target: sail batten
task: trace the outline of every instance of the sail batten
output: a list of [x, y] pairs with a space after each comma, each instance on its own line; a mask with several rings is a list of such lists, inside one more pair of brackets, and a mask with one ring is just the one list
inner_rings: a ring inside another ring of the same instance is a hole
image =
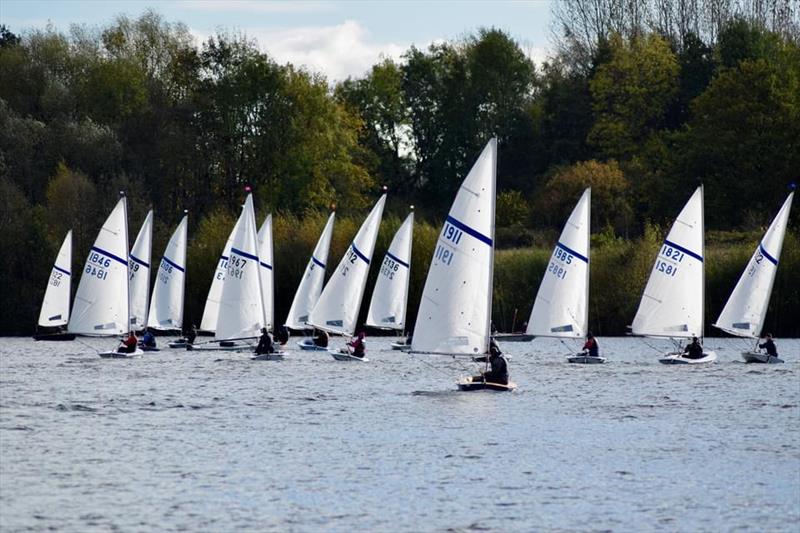
[[726, 332], [739, 337], [758, 338], [761, 333], [778, 266], [794, 193], [792, 191], [787, 198], [762, 239], [759, 243], [718, 318], [714, 326]]

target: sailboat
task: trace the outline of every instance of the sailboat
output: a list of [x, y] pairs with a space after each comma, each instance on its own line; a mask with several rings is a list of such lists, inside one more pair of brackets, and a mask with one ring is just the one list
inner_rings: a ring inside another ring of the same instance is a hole
[[[37, 326], [48, 328], [63, 328], [69, 321], [70, 292], [71, 284], [72, 230], [69, 230], [60, 248], [51, 272], [43, 300]], [[46, 340], [57, 341], [74, 340], [75, 334], [59, 331], [51, 333], [38, 333], [33, 336], [34, 340]]]
[[[591, 190], [587, 188], [569, 217], [557, 242], [538, 291], [530, 317], [526, 333], [538, 337], [544, 337], [581, 339], [586, 335], [588, 328], [588, 314]], [[604, 363], [607, 359], [600, 357], [592, 357], [579, 352], [568, 357], [568, 362], [589, 364], [596, 363]]]
[[[369, 267], [374, 249], [387, 195], [383, 194], [361, 226], [321, 294], [309, 316], [308, 323], [312, 326], [330, 333], [352, 336], [354, 332], [368, 275]], [[348, 351], [329, 349], [329, 353], [337, 360], [352, 360], [367, 361], [366, 357], [362, 358], [350, 355]]]
[[[182, 330], [183, 321], [188, 223], [188, 215], [184, 215], [171, 237], [166, 247], [159, 267], [154, 285], [147, 323], [148, 327], [161, 331]], [[170, 347], [185, 347], [185, 340], [179, 344], [170, 343]]]
[[[494, 247], [497, 140], [491, 139], [461, 185], [438, 238], [422, 295], [412, 340], [411, 353], [448, 355], [470, 358], [488, 354], [491, 337], [491, 319]], [[473, 383], [468, 376], [457, 383], [460, 390], [479, 390], [483, 389], [503, 391], [516, 389], [515, 383]]]
[[[325, 272], [327, 263], [335, 216], [335, 213], [331, 213], [310, 258], [291, 305], [285, 325], [290, 329], [303, 330], [308, 328], [308, 319], [311, 311], [316, 304], [323, 289]], [[297, 343], [302, 350], [314, 350], [327, 351], [327, 347], [317, 347], [309, 337]]]
[[272, 215], [268, 214], [257, 234], [260, 279], [265, 320], [265, 326], [269, 332], [273, 330], [274, 302], [273, 247]]
[[147, 326], [149, 294], [153, 217], [153, 211], [150, 210], [145, 219], [134, 243], [129, 256], [130, 286], [131, 330], [142, 330]]
[[[413, 210], [407, 217], [394, 236], [385, 255], [379, 271], [367, 316], [366, 325], [374, 328], [403, 332], [405, 328], [408, 292], [409, 287], [414, 215]], [[392, 349], [411, 348], [407, 343], [392, 343]]]
[[231, 232], [217, 264], [209, 291], [200, 325], [200, 330], [207, 332], [214, 333], [218, 319], [219, 311], [219, 304], [223, 286], [227, 270], [231, 247], [233, 240], [238, 228], [240, 217]]
[[[729, 298], [714, 326], [726, 332], [739, 337], [754, 339], [757, 345], [762, 329], [778, 266], [794, 193], [793, 191], [787, 198], [759, 244]], [[743, 358], [747, 363], [779, 363], [783, 362], [780, 358], [772, 356], [758, 350], [757, 346], [750, 350], [741, 353]]]
[[[703, 187], [699, 186], [678, 216], [659, 251], [632, 325], [632, 331], [634, 335], [658, 338], [671, 338], [675, 343], [679, 339], [702, 338], [704, 321], [704, 222]], [[717, 357], [715, 352], [703, 349], [703, 358], [693, 359], [686, 357], [679, 351], [666, 354], [658, 360], [664, 364], [699, 364], [713, 362]]]
[[[103, 225], [88, 255], [79, 284], [69, 323], [68, 330], [72, 333], [91, 336], [119, 336], [131, 330], [130, 309], [127, 209], [126, 198], [124, 193]], [[140, 356], [144, 353], [138, 347], [134, 353], [119, 353], [115, 351], [101, 352], [100, 356], [106, 358], [127, 358]]]

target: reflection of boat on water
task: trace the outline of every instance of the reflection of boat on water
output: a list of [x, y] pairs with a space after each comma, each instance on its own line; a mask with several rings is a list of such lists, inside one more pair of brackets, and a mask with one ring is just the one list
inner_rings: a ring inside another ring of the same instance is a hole
[[783, 363], [782, 359], [759, 350], [758, 342], [762, 329], [778, 266], [794, 193], [793, 191], [787, 198], [759, 244], [731, 294], [714, 326], [737, 337], [753, 339], [755, 348], [742, 352], [742, 357], [746, 363]]
[[[412, 354], [440, 354], [463, 358], [468, 362], [474, 357], [488, 354], [490, 342], [494, 244], [497, 141], [493, 138], [484, 149], [461, 185], [437, 241], [423, 291], [412, 340]], [[498, 389], [495, 384], [474, 381], [468, 377], [457, 382], [459, 389], [464, 391], [487, 390], [514, 390], [515, 384], [509, 383]]]

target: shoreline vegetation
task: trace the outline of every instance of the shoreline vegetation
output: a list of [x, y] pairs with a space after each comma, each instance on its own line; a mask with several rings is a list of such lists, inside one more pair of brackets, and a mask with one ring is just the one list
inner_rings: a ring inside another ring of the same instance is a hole
[[[591, 0], [553, 2], [555, 43], [552, 58], [535, 65], [510, 35], [498, 28], [480, 28], [456, 40], [407, 50], [400, 60], [383, 59], [361, 77], [333, 80], [290, 64], [280, 64], [247, 37], [222, 31], [198, 44], [186, 26], [148, 10], [135, 18], [120, 16], [99, 27], [73, 26], [66, 34], [52, 27], [0, 29], [0, 335], [32, 334], [51, 264], [66, 231], [74, 229], [73, 295], [90, 246], [121, 189], [128, 193], [130, 235], [135, 235], [148, 209], [155, 209], [153, 260], [157, 264], [170, 233], [188, 209], [189, 229], [185, 322], [198, 324], [215, 266], [249, 185], [253, 189], [258, 221], [274, 212], [276, 319], [284, 319], [311, 250], [331, 209], [338, 211], [328, 266], [329, 275], [384, 184], [389, 195], [373, 261], [379, 261], [410, 205], [416, 206], [408, 323], [413, 324], [435, 239], [457, 187], [489, 137], [499, 138], [494, 317], [500, 331], [519, 329], [526, 320], [557, 236], [584, 188], [593, 187], [589, 325], [596, 335], [623, 335], [632, 319], [664, 232], [698, 183], [706, 185], [706, 334], [716, 335], [713, 323], [800, 170], [800, 8], [791, 3], [700, 0], [686, 4], [656, 0], [615, 7]], [[793, 207], [764, 329], [778, 336], [800, 336], [800, 206]], [[362, 311], [363, 320], [377, 272], [372, 268]]]

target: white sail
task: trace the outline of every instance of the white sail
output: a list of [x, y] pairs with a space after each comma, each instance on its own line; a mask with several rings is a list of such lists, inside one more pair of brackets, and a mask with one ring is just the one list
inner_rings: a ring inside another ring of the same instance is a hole
[[312, 254], [293, 300], [286, 322], [286, 326], [293, 329], [304, 329], [308, 327], [307, 323], [311, 311], [316, 304], [322, 291], [326, 266], [334, 223], [335, 213], [331, 213]]
[[794, 193], [789, 195], [759, 244], [715, 324], [716, 327], [736, 336], [758, 338], [761, 332], [778, 266]]
[[396, 233], [386, 253], [378, 275], [367, 316], [366, 325], [379, 328], [404, 331], [410, 275], [410, 268], [413, 234], [414, 213], [411, 212]]
[[126, 197], [122, 197], [103, 225], [88, 255], [79, 284], [69, 323], [68, 330], [73, 333], [89, 335], [119, 335], [127, 332], [129, 327], [128, 252], [127, 217]]
[[71, 279], [72, 239], [72, 230], [69, 230], [61, 246], [52, 269], [43, 300], [38, 322], [39, 326], [48, 327], [62, 326], [67, 324], [69, 320], [69, 314]]
[[259, 267], [261, 282], [262, 295], [265, 318], [265, 327], [269, 330], [273, 330], [274, 302], [274, 283], [273, 260], [273, 244], [272, 215], [268, 214], [258, 232], [258, 245]]
[[370, 263], [380, 224], [386, 197], [385, 193], [378, 201], [360, 228], [342, 259], [323, 290], [307, 321], [313, 326], [329, 332], [350, 335], [354, 332], [365, 287]]
[[591, 189], [586, 189], [570, 216], [555, 247], [537, 294], [528, 324], [526, 333], [537, 336], [581, 338], [586, 334], [588, 325], [589, 256], [590, 246], [590, 213]]
[[147, 215], [139, 232], [129, 255], [130, 289], [131, 329], [140, 330], [145, 327], [148, 314], [148, 310], [152, 240], [153, 213], [151, 209]]
[[497, 158], [497, 141], [493, 138], [485, 148], [460, 187], [437, 242], [423, 292], [412, 340], [412, 352], [455, 354], [482, 354], [488, 351], [490, 330], [494, 248], [496, 166]]
[[632, 332], [636, 335], [681, 338], [703, 335], [704, 275], [704, 245], [703, 190], [702, 185], [694, 193], [678, 216], [659, 251], [632, 326]]
[[265, 321], [259, 267], [257, 236], [252, 195], [248, 194], [245, 204], [238, 222], [231, 248], [219, 305], [219, 314], [215, 330], [217, 340], [259, 336], [261, 327], [265, 327]]
[[171, 237], [167, 245], [159, 267], [154, 285], [147, 326], [159, 330], [181, 330], [183, 319], [186, 258], [188, 223], [188, 216], [184, 216]]
[[218, 319], [220, 299], [227, 270], [231, 247], [235, 235], [237, 231], [240, 218], [232, 230], [217, 264], [207, 298], [200, 326], [201, 330], [214, 333]]

